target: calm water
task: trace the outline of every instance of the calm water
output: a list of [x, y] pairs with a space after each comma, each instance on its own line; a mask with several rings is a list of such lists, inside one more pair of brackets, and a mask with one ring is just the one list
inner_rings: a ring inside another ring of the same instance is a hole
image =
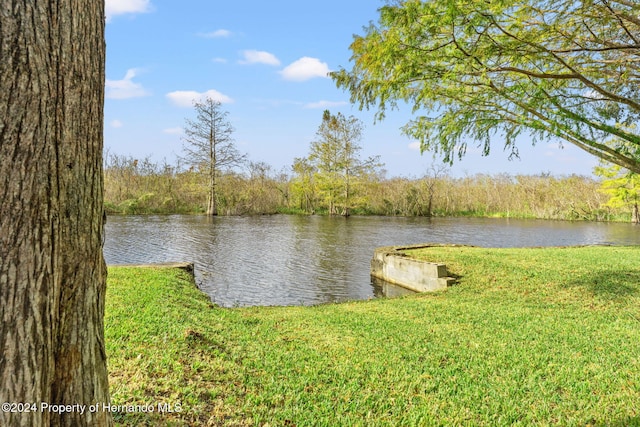
[[625, 224], [462, 218], [408, 218], [362, 217], [341, 218], [276, 215], [247, 217], [163, 216], [137, 216], [109, 217], [106, 228], [105, 257], [108, 264], [122, 264], [179, 261], [195, 262], [197, 284], [216, 303], [223, 306], [278, 305], [305, 305], [375, 297], [378, 291], [371, 282], [368, 268], [374, 249], [379, 246], [419, 243], [453, 243], [492, 247], [544, 246], [595, 244], [640, 245], [640, 226]]

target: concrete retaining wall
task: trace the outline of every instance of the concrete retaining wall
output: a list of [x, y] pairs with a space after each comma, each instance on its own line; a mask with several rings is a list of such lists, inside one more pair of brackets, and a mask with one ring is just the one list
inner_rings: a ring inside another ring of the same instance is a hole
[[401, 253], [402, 250], [423, 248], [436, 246], [438, 245], [421, 244], [423, 245], [400, 246], [382, 247], [375, 250], [373, 258], [371, 262], [371, 275], [375, 277], [396, 285], [404, 287], [417, 292], [428, 292], [441, 290], [452, 284], [456, 280], [447, 276], [446, 264], [436, 263], [419, 260], [411, 258]]

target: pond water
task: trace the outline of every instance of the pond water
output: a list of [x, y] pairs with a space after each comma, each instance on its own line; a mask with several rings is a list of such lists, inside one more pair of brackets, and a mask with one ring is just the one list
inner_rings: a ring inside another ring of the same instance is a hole
[[375, 247], [421, 243], [452, 243], [491, 247], [555, 246], [597, 244], [640, 245], [640, 227], [629, 224], [471, 218], [433, 218], [357, 217], [291, 216], [285, 215], [240, 217], [177, 216], [109, 216], [106, 227], [105, 257], [108, 264], [128, 264], [182, 261], [195, 262], [197, 285], [217, 304], [225, 306], [280, 305], [305, 305], [371, 298], [380, 294], [380, 288], [371, 282], [369, 266]]

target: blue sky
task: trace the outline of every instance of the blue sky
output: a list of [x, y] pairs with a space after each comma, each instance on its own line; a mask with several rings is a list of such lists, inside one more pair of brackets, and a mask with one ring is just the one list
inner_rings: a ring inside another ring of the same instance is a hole
[[[295, 157], [306, 156], [325, 109], [361, 119], [364, 125], [363, 156], [380, 155], [389, 176], [421, 177], [433, 164], [442, 164], [429, 153], [420, 154], [416, 143], [401, 134], [399, 128], [411, 118], [410, 109], [393, 112], [382, 122], [374, 124], [372, 112], [360, 111], [349, 103], [349, 95], [336, 87], [325, 73], [342, 67], [350, 69], [350, 52], [348, 48], [354, 34], [362, 34], [364, 25], [377, 20], [377, 9], [383, 4], [383, 0], [274, 0], [270, 1], [236, 0], [106, 0], [107, 23], [106, 30], [107, 51], [105, 117], [105, 145], [109, 152], [141, 158], [149, 156], [155, 161], [173, 162], [182, 149], [181, 134], [186, 119], [193, 116], [192, 99], [208, 95], [222, 102], [235, 129], [234, 136], [239, 150], [248, 154], [250, 160], [267, 162], [277, 171], [290, 167]], [[490, 156], [482, 157], [479, 150], [470, 145], [467, 156], [449, 169], [453, 176], [480, 173], [534, 174], [544, 172], [560, 175], [571, 174], [589, 175], [597, 162], [593, 157], [567, 143], [562, 150], [557, 143], [543, 143], [534, 147], [524, 138], [520, 146], [521, 160], [509, 161], [500, 141], [496, 140]]]

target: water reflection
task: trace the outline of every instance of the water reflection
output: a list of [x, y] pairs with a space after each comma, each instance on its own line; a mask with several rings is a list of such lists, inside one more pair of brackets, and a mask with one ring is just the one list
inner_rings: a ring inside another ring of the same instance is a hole
[[395, 285], [378, 278], [371, 276], [371, 284], [373, 288], [373, 292], [375, 297], [386, 297], [390, 298], [399, 297], [407, 295], [414, 294], [415, 292], [403, 287]]
[[379, 294], [369, 276], [369, 264], [375, 248], [379, 246], [433, 242], [467, 244], [492, 247], [527, 246], [554, 246], [588, 244], [640, 244], [640, 228], [627, 224], [582, 223], [496, 219], [450, 218], [443, 219], [368, 217], [335, 218], [276, 215], [249, 217], [164, 216], [108, 217], [105, 256], [109, 264], [187, 261], [195, 262], [197, 283], [215, 303], [226, 306], [273, 305], [303, 305], [371, 298]]

